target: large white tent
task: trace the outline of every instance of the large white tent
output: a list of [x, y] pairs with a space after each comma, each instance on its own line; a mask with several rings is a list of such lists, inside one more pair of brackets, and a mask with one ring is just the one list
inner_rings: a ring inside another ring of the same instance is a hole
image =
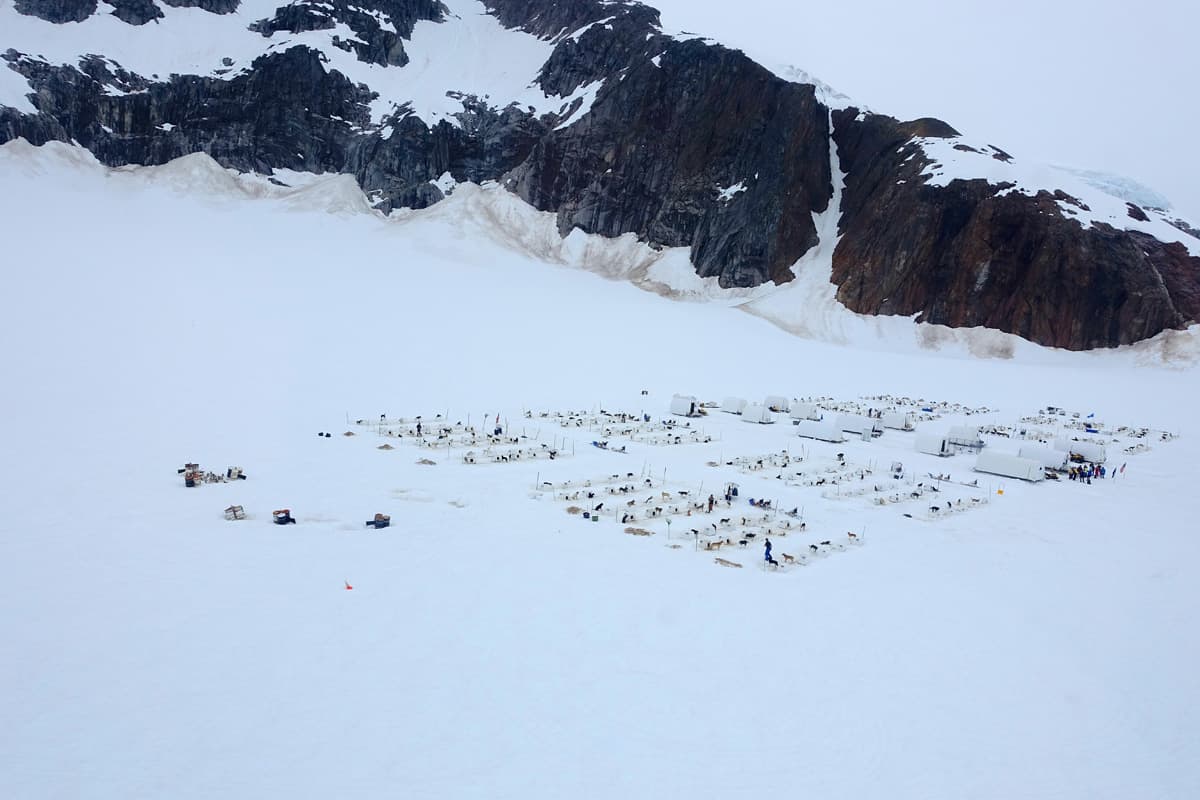
[[975, 471], [1033, 482], [1043, 481], [1045, 477], [1043, 466], [1037, 461], [1013, 454], [987, 449], [979, 453], [974, 467]]

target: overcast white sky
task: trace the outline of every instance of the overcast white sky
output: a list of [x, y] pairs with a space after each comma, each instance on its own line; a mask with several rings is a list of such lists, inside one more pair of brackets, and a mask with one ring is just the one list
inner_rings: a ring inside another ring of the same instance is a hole
[[769, 0], [645, 0], [661, 10], [664, 26], [709, 35], [764, 62], [792, 63], [876, 111], [907, 119], [922, 116], [942, 117], [966, 135], [993, 143], [1021, 158], [1121, 174], [1141, 182], [1169, 197], [1178, 213], [1200, 223], [1200, 157], [1194, 144], [1200, 136], [1200, 4], [1184, 0], [1009, 0], [1004, 4], [950, 3], [927, 0], [829, 0], [809, 3]]

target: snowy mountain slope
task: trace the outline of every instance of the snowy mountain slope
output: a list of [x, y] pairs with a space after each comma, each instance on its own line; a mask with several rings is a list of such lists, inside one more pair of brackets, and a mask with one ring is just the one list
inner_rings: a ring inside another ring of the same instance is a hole
[[[1200, 255], [1200, 239], [1172, 224], [1168, 201], [1147, 189], [1138, 190], [1111, 178], [1103, 180], [1095, 173], [1064, 175], [1061, 169], [1044, 165], [1026, 164], [989, 145], [971, 144], [959, 137], [951, 138], [920, 138], [913, 141], [928, 160], [923, 172], [928, 186], [945, 186], [956, 180], [966, 181], [982, 179], [995, 186], [998, 193], [1019, 192], [1032, 197], [1040, 193], [1052, 194], [1062, 214], [1078, 222], [1085, 230], [1098, 222], [1117, 229], [1144, 231], [1162, 242], [1179, 242], [1193, 255]], [[1138, 197], [1143, 205], [1148, 199], [1151, 203], [1144, 207], [1130, 197]]]
[[[543, 220], [497, 189], [462, 187], [433, 209], [385, 218], [351, 195], [346, 177], [306, 178], [290, 189], [223, 170], [199, 154], [163, 167], [104, 169], [77, 147], [0, 146], [0, 225], [10, 266], [0, 323], [6, 381], [0, 413], [9, 422], [0, 477], [11, 499], [0, 521], [0, 632], [13, 656], [0, 662], [4, 795], [14, 797], [386, 796], [398, 792], [441, 797], [769, 796], [783, 791], [834, 797], [1190, 798], [1200, 785], [1192, 723], [1200, 708], [1194, 671], [1197, 541], [1190, 528], [1190, 467], [1199, 457], [1188, 403], [1199, 387], [1196, 369], [1139, 369], [1139, 347], [1088, 355], [1019, 346], [1014, 360], [959, 359], [820, 344], [706, 303], [678, 303], [517, 251], [545, 239]], [[749, 425], [726, 413], [695, 420], [715, 441], [671, 448], [629, 441], [626, 455], [591, 448], [592, 430], [571, 431], [524, 411], [612, 408], [663, 416], [673, 391], [718, 397], [905, 395], [997, 410], [961, 420], [1003, 425], [1048, 404], [1183, 435], [1128, 458], [1123, 476], [1091, 485], [990, 485], [987, 507], [930, 521], [925, 503], [879, 509], [710, 462], [786, 449], [969, 477], [969, 457], [939, 460], [913, 452], [910, 434], [889, 431], [875, 443], [801, 444], [787, 424]], [[738, 504], [713, 516], [752, 514], [748, 496], [804, 504], [809, 531], [774, 538], [777, 555], [857, 530], [866, 543], [777, 573], [761, 569], [761, 547], [720, 552], [743, 569], [724, 569], [680, 536], [688, 518], [636, 538], [610, 520], [590, 524], [532, 489], [539, 483], [644, 470], [701, 496], [731, 479], [742, 486]], [[466, 465], [454, 454], [378, 437], [352, 420], [380, 415], [492, 421], [578, 445], [558, 461]], [[215, 469], [239, 463], [249, 480], [185, 489], [176, 469], [189, 459]], [[449, 213], [454, 204], [498, 208], [494, 236], [482, 214]], [[300, 523], [273, 527], [269, 511], [288, 506]], [[392, 528], [367, 532], [362, 520], [389, 512]], [[241, 503], [251, 518], [227, 523], [220, 510]], [[137, 247], [121, 235], [137, 219]]]
[[[695, 274], [740, 289], [806, 279], [796, 273], [820, 243], [813, 216], [826, 214], [832, 199], [831, 140], [846, 151], [844, 204], [835, 209], [842, 237], [830, 256], [837, 302], [862, 315], [911, 317], [960, 329], [985, 327], [1071, 350], [1119, 346], [1185, 327], [1200, 317], [1195, 227], [1160, 211], [1113, 204], [1090, 185], [1014, 162], [1002, 164], [937, 120], [900, 121], [870, 113], [795, 68], [770, 71], [702, 36], [664, 32], [653, 9], [634, 3], [526, 1], [337, 0], [329, 3], [143, 3], [93, 4], [63, 0], [0, 1], [6, 68], [0, 83], [0, 140], [77, 141], [107, 164], [159, 164], [198, 151], [242, 172], [350, 173], [381, 211], [426, 207], [444, 199], [449, 182], [499, 182], [539, 210], [554, 212], [561, 237], [576, 229], [615, 238], [630, 234], [653, 247], [688, 248]], [[1016, 180], [1020, 195], [1003, 190]]]

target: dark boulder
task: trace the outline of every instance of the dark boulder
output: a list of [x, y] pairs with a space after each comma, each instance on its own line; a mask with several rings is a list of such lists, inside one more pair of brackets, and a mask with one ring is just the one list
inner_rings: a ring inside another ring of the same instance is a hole
[[97, 0], [15, 0], [14, 7], [19, 13], [29, 16], [34, 16], [49, 22], [56, 23], [80, 22], [86, 19], [97, 11]]

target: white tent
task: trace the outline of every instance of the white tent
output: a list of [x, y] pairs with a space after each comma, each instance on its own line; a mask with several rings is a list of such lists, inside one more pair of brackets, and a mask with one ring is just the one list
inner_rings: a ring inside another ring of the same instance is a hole
[[975, 471], [1034, 482], [1042, 481], [1045, 477], [1044, 468], [1039, 462], [1008, 453], [997, 452], [989, 449], [980, 452], [974, 467]]
[[670, 408], [671, 414], [693, 417], [701, 415], [699, 410], [700, 404], [694, 396], [687, 396], [675, 394], [672, 398]]
[[1019, 447], [1018, 453], [1020, 457], [1036, 461], [1045, 468], [1057, 470], [1066, 470], [1068, 466], [1068, 453], [1044, 445], [1030, 444], [1024, 444]]
[[1065, 439], [1060, 438], [1055, 441], [1054, 445], [1055, 449], [1080, 456], [1091, 463], [1104, 463], [1106, 459], [1106, 449], [1103, 444]]
[[790, 406], [790, 417], [794, 420], [820, 420], [823, 415], [821, 409], [814, 404], [798, 403]]
[[880, 420], [859, 415], [843, 414], [838, 417], [838, 427], [842, 430], [860, 436], [869, 437], [882, 434], [883, 428]]
[[767, 396], [762, 404], [771, 411], [785, 413], [790, 410], [790, 406], [788, 398], [781, 396]]
[[770, 409], [767, 406], [758, 404], [751, 404], [746, 406], [742, 414], [743, 421], [764, 424], [771, 424], [775, 421]]
[[985, 442], [981, 439], [978, 426], [955, 426], [950, 428], [946, 437], [949, 443], [958, 447], [981, 448], [985, 447]]
[[915, 448], [918, 452], [945, 457], [954, 455], [955, 451], [945, 435], [929, 433], [920, 433], [916, 434]]
[[915, 421], [913, 415], [902, 412], [888, 412], [883, 414], [882, 421], [883, 427], [898, 430], [907, 431], [911, 431], [915, 429]]
[[742, 414], [747, 405], [747, 401], [742, 398], [730, 396], [725, 398], [721, 405], [721, 411], [734, 414]]
[[846, 437], [837, 425], [831, 419], [821, 421], [807, 420], [800, 420], [797, 424], [797, 435], [801, 437], [836, 443], [846, 442]]

